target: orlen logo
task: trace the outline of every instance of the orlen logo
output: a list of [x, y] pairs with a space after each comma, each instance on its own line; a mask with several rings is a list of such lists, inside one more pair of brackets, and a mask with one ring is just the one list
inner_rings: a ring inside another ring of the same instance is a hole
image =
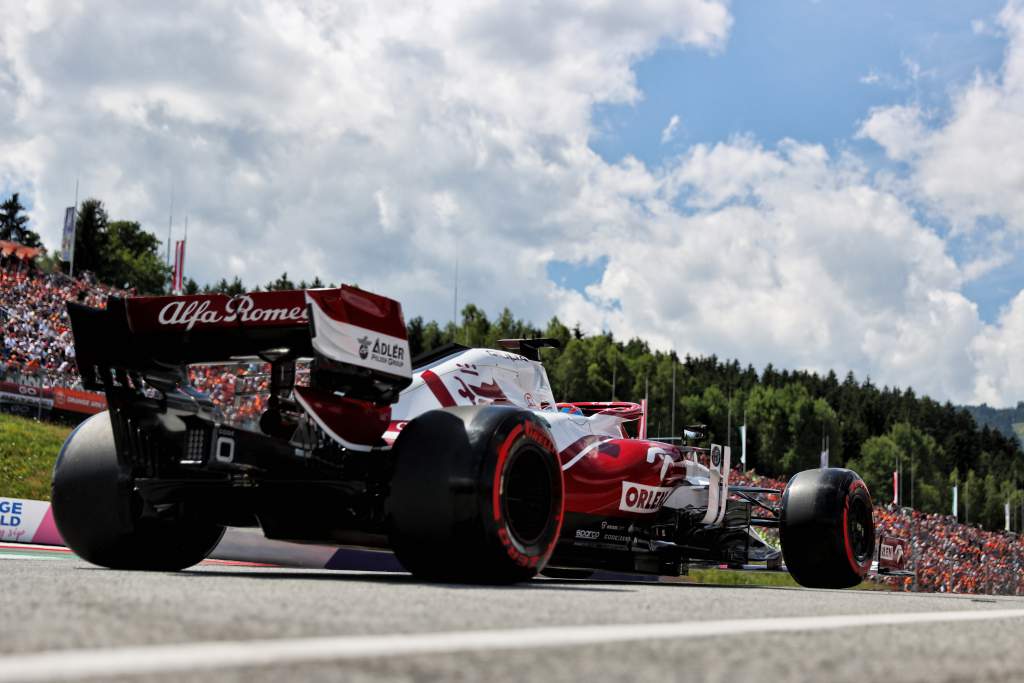
[[658, 511], [673, 489], [666, 487], [658, 487], [623, 481], [619, 510], [638, 513], [652, 513]]
[[903, 561], [905, 552], [902, 544], [896, 544], [882, 543], [880, 549], [880, 559], [884, 561], [890, 561], [899, 564]]

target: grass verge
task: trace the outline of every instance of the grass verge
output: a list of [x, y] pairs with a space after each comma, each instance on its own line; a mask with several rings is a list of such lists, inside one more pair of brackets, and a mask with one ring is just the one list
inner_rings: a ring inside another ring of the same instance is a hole
[[[695, 583], [702, 583], [722, 585], [780, 586], [791, 587], [800, 587], [788, 573], [782, 572], [756, 571], [726, 570], [714, 568], [690, 569], [687, 578]], [[868, 581], [864, 581], [856, 587], [857, 590], [882, 591], [891, 591], [892, 587]]]
[[30, 419], [0, 413], [0, 496], [41, 500], [50, 500], [50, 480], [54, 462], [61, 446], [72, 429], [68, 427], [40, 422]]

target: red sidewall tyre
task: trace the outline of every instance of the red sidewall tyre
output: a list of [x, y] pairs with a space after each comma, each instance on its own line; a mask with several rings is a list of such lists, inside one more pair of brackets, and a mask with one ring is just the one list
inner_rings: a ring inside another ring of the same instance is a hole
[[796, 581], [805, 587], [828, 588], [847, 588], [859, 584], [870, 569], [875, 539], [871, 500], [866, 484], [854, 471], [837, 468], [802, 471], [791, 479], [783, 494], [780, 534], [783, 555], [787, 568]]
[[395, 467], [389, 501], [391, 543], [400, 562], [415, 575], [432, 580], [495, 583], [508, 583], [529, 579], [544, 567], [555, 547], [562, 526], [563, 486], [560, 464], [547, 426], [533, 413], [509, 407], [477, 406], [430, 411], [407, 424], [394, 448]]

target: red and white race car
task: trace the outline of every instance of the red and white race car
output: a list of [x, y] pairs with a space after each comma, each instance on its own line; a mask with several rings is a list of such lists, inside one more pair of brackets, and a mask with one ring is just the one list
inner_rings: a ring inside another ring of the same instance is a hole
[[[793, 477], [784, 491], [729, 485], [730, 449], [659, 442], [644, 438], [642, 408], [632, 403], [557, 403], [538, 353], [554, 340], [504, 340], [501, 349], [473, 349], [452, 345], [411, 360], [399, 303], [352, 287], [333, 289], [254, 293], [232, 298], [212, 295], [111, 299], [105, 311], [68, 303], [84, 386], [106, 392], [109, 410], [85, 422], [68, 437], [54, 471], [52, 504], [57, 525], [71, 549], [92, 563], [115, 568], [180, 569], [199, 562], [210, 552], [227, 526], [259, 526], [268, 538], [389, 549], [416, 577], [448, 581], [515, 582], [538, 574], [582, 576], [595, 569], [678, 576], [700, 563], [753, 569], [785, 567], [803, 586], [844, 587], [858, 584], [871, 565], [874, 541], [871, 500], [861, 478], [847, 469], [808, 470]], [[270, 395], [256, 432], [223, 423], [209, 398], [188, 386], [189, 364], [253, 359], [270, 363]], [[762, 540], [755, 527], [778, 528], [782, 555]], [[295, 384], [295, 363], [310, 360], [309, 385]], [[781, 503], [764, 502], [769, 494], [781, 494]]]

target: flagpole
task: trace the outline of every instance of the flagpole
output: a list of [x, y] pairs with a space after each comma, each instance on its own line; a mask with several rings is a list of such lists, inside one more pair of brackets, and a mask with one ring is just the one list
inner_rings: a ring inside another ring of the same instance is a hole
[[742, 469], [744, 473], [747, 471], [747, 463], [746, 444], [747, 438], [746, 434], [747, 426], [746, 411], [744, 408], [743, 425], [741, 428], [741, 455]]
[[184, 228], [184, 235], [182, 247], [181, 263], [180, 288], [183, 293], [184, 291], [184, 270], [186, 258], [187, 246], [188, 218], [186, 214]]
[[617, 356], [613, 351], [612, 358], [612, 379], [611, 396], [610, 401], [615, 401], [616, 387]]
[[649, 418], [647, 417], [650, 411], [649, 390], [649, 374], [645, 378], [645, 394], [644, 401], [645, 423], [645, 433], [642, 438], [646, 438], [646, 429], [649, 422]]
[[[174, 224], [174, 182], [172, 179], [171, 184], [171, 207], [167, 214], [167, 268], [171, 267], [171, 229]], [[172, 271], [171, 276], [171, 281], [168, 288], [172, 293], [174, 290], [174, 274]]]
[[731, 410], [732, 406], [731, 401], [731, 391], [728, 398], [727, 423], [727, 448], [731, 448]]
[[169, 213], [168, 236], [166, 248], [166, 266], [170, 266], [171, 243], [172, 237], [173, 214], [174, 202], [174, 185], [172, 181]]
[[677, 363], [673, 353], [671, 357], [672, 359], [672, 401], [671, 418], [670, 435], [675, 437], [676, 395], [676, 369]]
[[79, 179], [76, 178], [75, 194], [73, 216], [73, 223], [75, 239], [72, 240], [69, 267], [69, 272], [72, 279], [74, 278], [75, 241], [77, 240], [77, 211], [79, 191]]
[[458, 324], [457, 315], [458, 295], [459, 263], [459, 251], [458, 238], [455, 241], [455, 258], [453, 284], [453, 326], [457, 328]]

